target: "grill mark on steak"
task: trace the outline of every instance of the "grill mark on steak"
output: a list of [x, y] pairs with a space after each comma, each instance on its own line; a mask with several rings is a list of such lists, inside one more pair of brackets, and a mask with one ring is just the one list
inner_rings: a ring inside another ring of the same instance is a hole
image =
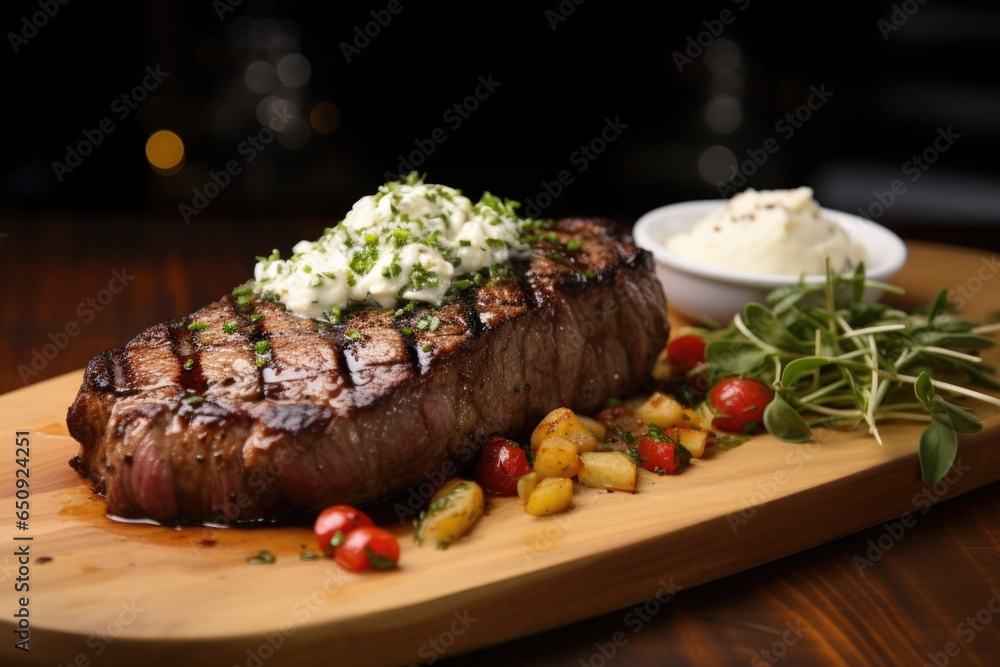
[[[197, 344], [190, 339], [196, 335], [185, 326], [178, 326], [167, 327], [167, 333], [173, 355], [177, 358], [181, 366], [181, 371], [179, 375], [179, 383], [182, 388], [193, 394], [203, 394], [207, 388], [208, 384], [202, 369], [200, 350]], [[191, 368], [185, 368], [183, 364], [191, 362]]]
[[[172, 323], [152, 326], [121, 347], [93, 357], [67, 419], [71, 433], [82, 445], [71, 465], [107, 498], [108, 512], [119, 516], [221, 523], [262, 520], [296, 508], [318, 509], [334, 503], [364, 504], [388, 497], [423, 481], [450, 460], [467, 464], [471, 449], [491, 434], [524, 435], [550, 410], [561, 405], [587, 414], [603, 407], [608, 399], [637, 391], [666, 341], [665, 302], [649, 255], [599, 221], [576, 219], [555, 222], [556, 242], [538, 241], [530, 259], [512, 262], [509, 278], [467, 290], [455, 302], [437, 309], [421, 307], [398, 318], [392, 311], [370, 309], [346, 313], [341, 326], [303, 319], [286, 312], [282, 305], [253, 299], [245, 308], [226, 297]], [[256, 365], [254, 343], [267, 339], [270, 343], [263, 368]], [[241, 324], [234, 334], [224, 334], [222, 324], [235, 319]], [[209, 325], [201, 332], [189, 332], [186, 326], [197, 320]], [[196, 371], [181, 368], [186, 358], [197, 358]], [[564, 246], [574, 236], [581, 241], [575, 251]], [[185, 399], [197, 392], [204, 400], [191, 404]], [[436, 328], [419, 324], [437, 316]]]

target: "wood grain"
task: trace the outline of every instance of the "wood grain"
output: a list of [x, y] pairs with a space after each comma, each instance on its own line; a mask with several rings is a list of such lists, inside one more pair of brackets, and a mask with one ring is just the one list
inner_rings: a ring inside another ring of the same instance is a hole
[[[780, 664], [917, 664], [952, 640], [961, 642], [961, 659], [973, 665], [998, 648], [994, 633], [982, 632], [968, 645], [955, 632], [965, 610], [974, 615], [987, 602], [998, 573], [996, 484], [967, 498], [992, 498], [995, 503], [961, 524], [936, 519], [958, 499], [924, 513], [874, 566], [860, 574], [852, 557], [865, 554], [864, 535], [877, 542], [888, 529], [880, 527], [773, 563], [714, 583], [704, 583], [914, 510], [912, 497], [921, 491], [912, 450], [913, 433], [898, 432], [881, 451], [869, 439], [830, 441], [796, 470], [795, 446], [761, 442], [709, 458], [678, 479], [656, 479], [638, 495], [583, 494], [562, 521], [529, 519], [512, 503], [496, 503], [470, 540], [446, 552], [420, 551], [404, 540], [404, 569], [383, 577], [346, 576], [328, 562], [300, 562], [301, 544], [311, 544], [307, 528], [232, 531], [124, 525], [108, 521], [64, 461], [76, 448], [66, 437], [62, 419], [80, 376], [72, 375], [0, 398], [0, 422], [7, 433], [24, 426], [33, 430], [34, 554], [53, 560], [32, 565], [33, 664], [67, 664], [79, 656], [96, 664], [150, 663], [151, 650], [166, 663], [243, 664], [267, 657], [266, 664], [296, 664], [309, 657], [358, 656], [357, 663], [398, 664], [438, 654], [445, 657], [607, 612], [599, 618], [457, 659], [491, 665], [489, 655], [520, 664], [595, 664], [612, 646], [616, 664], [660, 664], [667, 656], [680, 665], [746, 662], [782, 638], [789, 622], [808, 624], [800, 639], [785, 647]], [[900, 281], [912, 288], [907, 302], [926, 301], [943, 279], [957, 285], [975, 275], [980, 254], [918, 245]], [[941, 494], [942, 499], [996, 479], [1000, 467], [994, 453], [998, 416], [990, 412], [988, 432], [962, 442], [961, 457], [974, 468]], [[727, 518], [763, 493], [767, 500], [734, 535]], [[11, 526], [11, 462], [4, 459], [0, 481], [5, 525]], [[987, 282], [968, 306], [970, 316], [1000, 302]], [[249, 566], [244, 559], [264, 546], [279, 554], [276, 566]], [[648, 601], [665, 587], [661, 581], [684, 587], [668, 604]], [[920, 544], [933, 546], [931, 562], [926, 551], [901, 561]], [[4, 644], [0, 657], [24, 660]], [[898, 580], [900, 568], [921, 580]]]

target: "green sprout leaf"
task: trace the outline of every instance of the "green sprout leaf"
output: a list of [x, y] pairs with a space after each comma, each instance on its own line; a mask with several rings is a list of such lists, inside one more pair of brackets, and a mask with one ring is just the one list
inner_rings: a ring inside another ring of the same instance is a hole
[[955, 459], [957, 451], [957, 432], [937, 421], [933, 421], [922, 433], [919, 441], [918, 450], [922, 478], [925, 484], [933, 484], [943, 479], [950, 469]]
[[772, 435], [785, 442], [800, 443], [805, 442], [813, 436], [812, 430], [800, 413], [795, 410], [792, 406], [779, 396], [775, 396], [765, 409], [763, 419], [765, 427]]

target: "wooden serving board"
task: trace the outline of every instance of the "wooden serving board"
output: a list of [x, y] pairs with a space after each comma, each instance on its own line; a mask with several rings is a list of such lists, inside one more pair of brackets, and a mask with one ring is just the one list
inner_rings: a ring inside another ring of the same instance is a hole
[[[118, 523], [103, 516], [104, 506], [66, 464], [78, 447], [67, 434], [64, 419], [82, 376], [78, 371], [0, 397], [0, 424], [6, 445], [0, 463], [0, 637], [0, 662], [7, 664], [81, 665], [190, 664], [223, 665], [298, 665], [311, 658], [347, 664], [406, 664], [447, 656], [645, 602], [638, 612], [623, 611], [623, 623], [641, 623], [642, 613], [655, 613], [675, 592], [799, 551], [1000, 479], [1000, 410], [979, 404], [973, 406], [984, 420], [984, 432], [960, 440], [959, 461], [946, 482], [927, 488], [920, 481], [915, 447], [921, 425], [884, 424], [881, 448], [867, 433], [820, 432], [815, 442], [794, 446], [763, 435], [734, 450], [710, 454], [676, 477], [658, 477], [642, 470], [636, 495], [579, 489], [572, 507], [563, 514], [542, 519], [527, 516], [516, 498], [490, 499], [487, 514], [467, 538], [445, 551], [413, 545], [406, 502], [396, 507], [405, 520], [396, 527], [403, 549], [398, 571], [361, 575], [345, 572], [331, 560], [305, 561], [299, 554], [315, 545], [309, 526], [225, 530]], [[973, 251], [919, 244], [910, 248], [910, 262], [895, 282], [909, 289], [904, 305], [928, 302], [940, 286], [967, 285], [974, 293], [960, 312], [978, 320], [1000, 304], [1000, 282], [974, 278], [986, 257]], [[15, 528], [15, 432], [30, 432], [30, 514], [27, 531]], [[28, 598], [30, 653], [15, 649], [20, 596]], [[265, 548], [278, 558], [273, 565], [254, 565], [245, 561]], [[14, 552], [27, 544], [31, 556], [24, 573]], [[16, 578], [26, 575], [30, 591], [15, 593]]]

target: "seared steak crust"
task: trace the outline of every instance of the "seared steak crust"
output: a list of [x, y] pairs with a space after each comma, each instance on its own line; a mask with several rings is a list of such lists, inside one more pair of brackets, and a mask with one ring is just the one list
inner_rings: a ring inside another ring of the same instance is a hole
[[[419, 308], [400, 317], [390, 310], [352, 311], [339, 326], [300, 318], [277, 304], [256, 300], [241, 308], [228, 296], [176, 321], [150, 327], [125, 345], [92, 358], [67, 419], [71, 435], [81, 443], [80, 454], [70, 462], [107, 501], [109, 515], [222, 523], [268, 519], [294, 508], [319, 509], [335, 503], [366, 504], [403, 492], [497, 432], [517, 436], [531, 429], [548, 411], [562, 405], [587, 414], [603, 407], [608, 399], [638, 390], [668, 337], [664, 296], [653, 272], [651, 256], [600, 220], [564, 219], [553, 224], [560, 242], [537, 241], [530, 259], [512, 263], [512, 277], [467, 290], [459, 301], [438, 309]], [[568, 251], [564, 244], [575, 236], [581, 241], [578, 250]]]

